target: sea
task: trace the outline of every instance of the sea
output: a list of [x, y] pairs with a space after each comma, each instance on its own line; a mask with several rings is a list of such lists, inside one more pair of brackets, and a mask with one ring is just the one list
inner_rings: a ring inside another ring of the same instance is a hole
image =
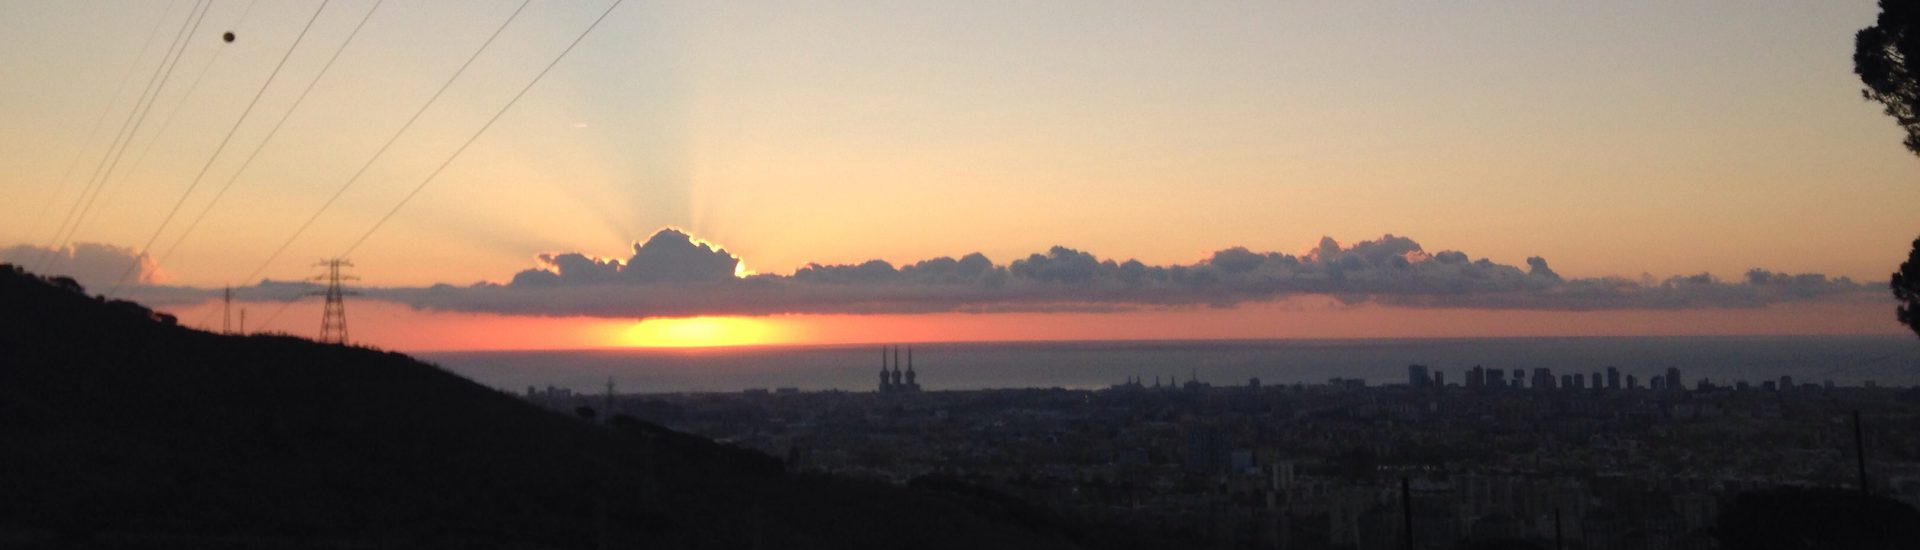
[[[1530, 338], [925, 343], [912, 345], [913, 367], [921, 386], [929, 391], [1001, 388], [1101, 389], [1137, 376], [1147, 386], [1196, 380], [1215, 385], [1324, 383], [1333, 378], [1364, 379], [1370, 384], [1407, 383], [1409, 365], [1420, 364], [1442, 373], [1450, 383], [1462, 383], [1471, 366], [1515, 370], [1552, 369], [1554, 375], [1601, 372], [1610, 366], [1645, 381], [1676, 367], [1689, 387], [1703, 378], [1724, 386], [1743, 380], [1754, 384], [1790, 376], [1795, 383], [1898, 386], [1920, 386], [1920, 339], [1903, 336], [1534, 337]], [[413, 355], [485, 385], [516, 393], [535, 388], [557, 387], [599, 394], [610, 379], [619, 393], [735, 392], [754, 389], [871, 391], [877, 386], [884, 348], [877, 345], [854, 345], [417, 353]]]

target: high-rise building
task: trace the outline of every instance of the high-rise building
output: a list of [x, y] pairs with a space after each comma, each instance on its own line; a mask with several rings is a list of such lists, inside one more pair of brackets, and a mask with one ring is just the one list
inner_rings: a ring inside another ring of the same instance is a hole
[[1468, 370], [1466, 376], [1464, 384], [1468, 389], [1480, 389], [1486, 385], [1486, 373], [1483, 367], [1476, 365]]
[[1445, 376], [1443, 371], [1434, 370], [1432, 374], [1433, 387], [1444, 388], [1445, 386]]
[[1553, 389], [1556, 385], [1552, 374], [1550, 368], [1535, 368], [1533, 372], [1532, 381], [1533, 388], [1542, 390], [1547, 389]]
[[1636, 376], [1630, 374], [1626, 376], [1626, 389], [1636, 390], [1639, 389], [1638, 381]]
[[1616, 367], [1610, 366], [1606, 368], [1607, 388], [1611, 390], [1616, 390], [1621, 389], [1620, 371]]
[[1414, 388], [1424, 388], [1430, 386], [1432, 381], [1429, 375], [1428, 367], [1417, 364], [1407, 366], [1408, 378], [1408, 385]]
[[1678, 369], [1670, 366], [1667, 370], [1665, 385], [1670, 391], [1681, 392], [1685, 390], [1685, 386]]
[[1504, 388], [1508, 386], [1505, 369], [1486, 369], [1487, 382], [1489, 386], [1499, 388]]
[[1595, 372], [1590, 375], [1590, 389], [1599, 390], [1604, 388], [1602, 378], [1602, 374], [1599, 372]]

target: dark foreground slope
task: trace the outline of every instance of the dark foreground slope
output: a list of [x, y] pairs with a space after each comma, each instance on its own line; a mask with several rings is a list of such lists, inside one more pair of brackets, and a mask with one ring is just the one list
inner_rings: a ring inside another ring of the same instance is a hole
[[69, 281], [49, 281], [0, 264], [0, 545], [81, 545], [91, 547], [405, 547], [894, 548], [980, 548], [1157, 547], [1166, 543], [1123, 530], [1068, 522], [1032, 509], [951, 491], [897, 488], [856, 481], [787, 473], [776, 460], [621, 417], [608, 428], [548, 412], [399, 354], [273, 336], [231, 337], [186, 329], [136, 304], [93, 299]]

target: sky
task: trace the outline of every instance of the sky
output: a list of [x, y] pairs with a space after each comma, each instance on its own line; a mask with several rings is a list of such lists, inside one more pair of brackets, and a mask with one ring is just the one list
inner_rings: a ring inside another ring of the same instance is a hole
[[[123, 292], [202, 323], [205, 289], [301, 279], [348, 248], [366, 294], [356, 340], [406, 350], [980, 339], [1269, 338], [1741, 333], [1900, 333], [1880, 286], [1920, 229], [1908, 206], [1920, 198], [1920, 164], [1851, 73], [1852, 36], [1877, 13], [1872, 2], [1407, 2], [1161, 3], [1152, 2], [624, 3], [387, 222], [366, 233], [601, 14], [608, 1], [532, 0], [379, 158], [367, 161], [521, 5], [520, 1], [382, 2], [323, 77], [314, 78], [374, 1], [213, 0], [116, 164], [102, 162], [177, 29], [186, 28], [197, 1], [0, 3], [0, 239], [0, 257], [34, 267], [32, 247], [73, 246], [65, 271], [87, 271], [80, 244], [98, 255], [149, 253]], [[703, 277], [562, 278], [555, 289], [513, 283], [567, 253], [626, 262], [663, 228], [725, 254], [673, 256], [746, 275], [751, 293]], [[1054, 248], [1164, 270], [1144, 284], [1103, 270], [1062, 278], [1012, 268]], [[282, 307], [262, 288], [249, 311], [281, 311], [270, 328], [304, 334], [318, 328], [317, 303]], [[1334, 260], [1352, 246], [1416, 241], [1411, 269], [1371, 255], [1362, 271]], [[978, 252], [992, 268], [956, 282], [904, 267]], [[100, 165], [112, 166], [89, 213], [66, 240], [56, 231]], [[808, 265], [857, 266], [873, 259], [902, 270], [823, 282], [798, 276]], [[368, 169], [272, 263], [265, 260], [364, 165]], [[1754, 286], [1751, 271], [1822, 275], [1820, 284]], [[1274, 259], [1242, 273], [1215, 259], [1238, 246]], [[97, 291], [123, 286], [111, 267], [85, 281]], [[1450, 250], [1488, 267], [1433, 261]], [[1674, 278], [1713, 273], [1710, 287]]]

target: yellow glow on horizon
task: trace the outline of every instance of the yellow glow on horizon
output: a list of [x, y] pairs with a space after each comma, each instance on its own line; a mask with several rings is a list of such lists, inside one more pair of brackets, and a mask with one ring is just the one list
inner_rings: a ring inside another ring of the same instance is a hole
[[622, 333], [617, 345], [629, 347], [708, 347], [754, 345], [772, 343], [774, 334], [770, 324], [758, 319], [735, 317], [696, 317], [692, 318], [667, 318], [647, 319], [633, 325]]

